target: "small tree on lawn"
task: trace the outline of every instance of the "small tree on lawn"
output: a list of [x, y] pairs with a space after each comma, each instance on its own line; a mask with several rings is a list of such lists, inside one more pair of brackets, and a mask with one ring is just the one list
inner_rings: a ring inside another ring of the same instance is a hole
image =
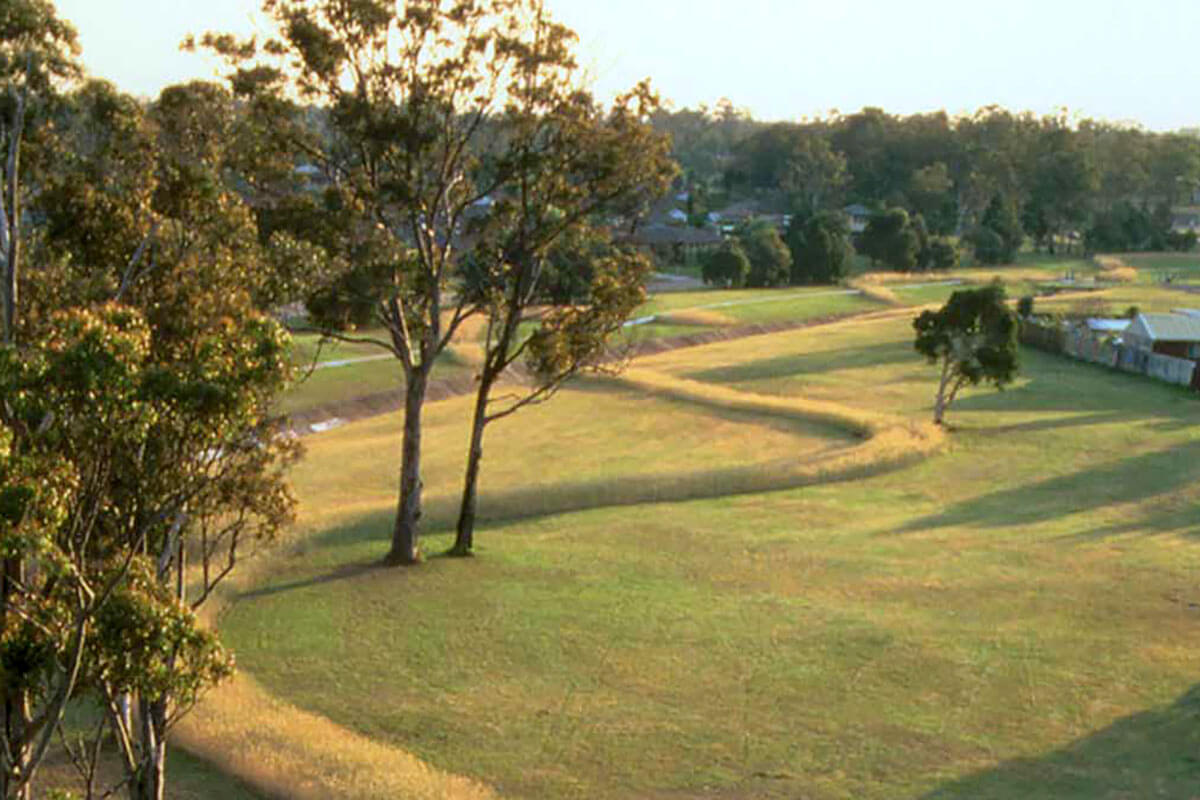
[[722, 288], [741, 288], [750, 270], [750, 263], [740, 245], [735, 240], [728, 240], [706, 258], [702, 267], [702, 276], [705, 283]]
[[787, 283], [792, 265], [792, 255], [775, 227], [764, 221], [754, 221], [743, 226], [736, 234], [750, 264], [749, 272], [746, 278], [746, 285], [755, 288], [765, 288], [779, 286]]
[[880, 262], [898, 271], [909, 272], [917, 267], [921, 246], [919, 234], [914, 228], [907, 212], [901, 208], [891, 208], [885, 212], [872, 216], [861, 237], [861, 251], [875, 262]]
[[915, 349], [933, 363], [941, 363], [941, 369], [933, 416], [935, 424], [942, 424], [945, 413], [964, 386], [986, 382], [1002, 387], [1012, 381], [1018, 369], [1018, 325], [1016, 317], [1007, 306], [1003, 286], [995, 284], [983, 288], [955, 291], [939, 311], [925, 311], [913, 322], [916, 332]]
[[793, 226], [788, 238], [788, 243], [792, 253], [791, 281], [792, 285], [835, 283], [847, 275], [854, 251], [852, 246], [846, 216], [840, 212], [821, 212]]

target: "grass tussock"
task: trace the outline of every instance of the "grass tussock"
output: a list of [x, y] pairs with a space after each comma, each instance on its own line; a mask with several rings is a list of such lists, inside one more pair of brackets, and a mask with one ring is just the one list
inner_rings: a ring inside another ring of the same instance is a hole
[[1108, 255], [1098, 255], [1094, 257], [1093, 262], [1100, 271], [1098, 279], [1106, 282], [1126, 284], [1137, 282], [1139, 273], [1137, 269], [1129, 265], [1119, 257]]
[[184, 747], [226, 772], [235, 775], [266, 796], [299, 800], [324, 800], [331, 797], [372, 799], [411, 798], [415, 800], [492, 800], [498, 796], [483, 784], [435, 769], [406, 751], [388, 746], [348, 730], [316, 714], [303, 711], [272, 697], [245, 674], [241, 674], [212, 694], [180, 725], [177, 737]]
[[[894, 291], [876, 282], [859, 278], [849, 282], [849, 286], [859, 291], [865, 298], [889, 306], [898, 307], [907, 305]], [[872, 273], [872, 277], [879, 273]]]
[[818, 460], [795, 462], [788, 472], [793, 486], [819, 480], [834, 480], [843, 475], [863, 475], [934, 452], [943, 444], [943, 432], [935, 426], [908, 420], [888, 414], [855, 408], [836, 403], [795, 396], [772, 396], [749, 393], [718, 384], [704, 383], [643, 369], [631, 369], [622, 375], [621, 380], [644, 391], [729, 410], [784, 417], [839, 427], [865, 439], [863, 444], [831, 453]]
[[739, 321], [728, 315], [715, 311], [699, 309], [686, 309], [657, 315], [657, 320], [663, 324], [702, 327], [722, 327], [736, 325]]
[[908, 273], [892, 271], [875, 271], [862, 273], [849, 281], [849, 285], [854, 288], [861, 288], [866, 285], [905, 284], [919, 280], [920, 276], [915, 276]]

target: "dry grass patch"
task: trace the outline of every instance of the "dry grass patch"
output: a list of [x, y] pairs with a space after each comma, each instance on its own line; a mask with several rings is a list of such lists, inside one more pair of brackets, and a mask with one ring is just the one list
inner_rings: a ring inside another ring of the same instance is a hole
[[495, 792], [479, 782], [437, 770], [405, 750], [364, 737], [321, 716], [301, 710], [268, 694], [250, 677], [242, 673], [210, 695], [181, 725], [177, 735], [182, 746], [269, 796], [299, 800], [326, 800], [333, 797], [360, 800], [392, 800], [399, 797], [417, 800], [495, 800]]
[[709, 310], [694, 309], [662, 313], [656, 316], [656, 321], [665, 324], [673, 325], [707, 327], [722, 327], [737, 324], [738, 320], [720, 312]]
[[1099, 270], [1098, 280], [1114, 283], [1124, 284], [1137, 282], [1139, 274], [1138, 270], [1124, 262], [1121, 258], [1109, 255], [1098, 255], [1092, 260]]
[[873, 282], [861, 278], [850, 281], [849, 286], [857, 290], [866, 298], [882, 304], [898, 307], [906, 304], [893, 290]]

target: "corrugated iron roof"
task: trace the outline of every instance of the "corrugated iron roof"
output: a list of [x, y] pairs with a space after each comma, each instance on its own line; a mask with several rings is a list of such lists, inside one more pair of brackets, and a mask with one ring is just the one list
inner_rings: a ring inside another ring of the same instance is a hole
[[1104, 332], [1120, 332], [1125, 330], [1132, 324], [1130, 319], [1088, 318], [1087, 323], [1090, 330]]
[[1182, 314], [1162, 313], [1147, 313], [1139, 315], [1152, 339], [1156, 341], [1177, 341], [1200, 342], [1200, 317]]

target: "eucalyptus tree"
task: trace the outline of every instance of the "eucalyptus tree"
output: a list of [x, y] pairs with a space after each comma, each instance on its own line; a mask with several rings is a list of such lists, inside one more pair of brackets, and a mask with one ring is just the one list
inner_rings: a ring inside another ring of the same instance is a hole
[[933, 423], [940, 425], [944, 423], [945, 414], [963, 387], [989, 383], [1001, 388], [1014, 380], [1019, 366], [1018, 322], [1015, 314], [1008, 306], [1002, 285], [995, 283], [988, 286], [955, 291], [941, 309], [925, 311], [912, 321], [916, 333], [914, 347], [929, 363], [939, 365], [940, 373], [933, 411]]
[[[203, 43], [228, 57], [236, 67], [231, 83], [249, 104], [274, 121], [329, 179], [344, 230], [336, 255], [342, 269], [310, 306], [315, 322], [328, 333], [377, 345], [396, 357], [405, 376], [404, 428], [397, 509], [386, 564], [413, 564], [420, 560], [418, 533], [422, 510], [422, 414], [432, 369], [464, 321], [482, 310], [480, 294], [464, 282], [466, 264], [476, 264], [493, 273], [496, 265], [539, 258], [554, 235], [534, 225], [540, 222], [560, 230], [580, 223], [593, 205], [572, 182], [587, 169], [612, 171], [619, 165], [599, 163], [597, 153], [570, 151], [571, 143], [594, 135], [611, 158], [631, 154], [603, 142], [604, 126], [589, 132], [598, 112], [590, 99], [576, 92], [566, 30], [547, 24], [539, 0], [411, 0], [402, 4], [381, 0], [267, 0], [262, 8], [276, 22], [279, 34], [259, 46], [224, 35], [207, 34]], [[497, 250], [497, 235], [469, 231], [470, 223], [490, 213], [493, 221], [516, 220], [526, 233], [511, 240], [510, 251]], [[639, 124], [644, 91], [619, 104], [608, 116], [609, 138]], [[298, 110], [293, 100], [321, 106], [329, 120], [322, 136], [305, 138], [303, 126], [294, 125]], [[382, 326], [383, 336], [352, 334], [337, 328], [353, 318]], [[570, 206], [554, 211], [542, 192], [551, 191]], [[563, 170], [558, 180], [549, 169]]]
[[[528, 41], [505, 89], [508, 104], [493, 125], [505, 144], [493, 154], [494, 174], [502, 178], [489, 209], [467, 232], [473, 239], [466, 292], [487, 319], [456, 538], [450, 553], [461, 556], [472, 553], [485, 429], [490, 423], [550, 397], [567, 379], [582, 370], [599, 367], [609, 356], [607, 342], [644, 298], [643, 282], [651, 267], [643, 255], [611, 244], [601, 228], [605, 218], [665, 192], [676, 172], [667, 137], [655, 132], [648, 122], [659, 101], [644, 82], [604, 110], [573, 79], [574, 62], [569, 51], [575, 35], [534, 6]], [[587, 290], [569, 304], [548, 309], [532, 332], [523, 336], [521, 324], [545, 290], [548, 263], [558, 245], [577, 244], [574, 261], [591, 275]], [[525, 358], [533, 381], [526, 391], [493, 398], [493, 389], [509, 367]]]
[[58, 17], [53, 5], [46, 0], [9, 0], [0, 5], [0, 162], [0, 314], [0, 339], [10, 344], [16, 340], [19, 320], [19, 287], [23, 243], [25, 232], [22, 216], [23, 204], [30, 190], [22, 179], [22, 152], [31, 135], [40, 138], [49, 107], [58, 88], [80, 74], [76, 32], [70, 24]]
[[[136, 800], [158, 800], [166, 789], [166, 745], [172, 726], [206, 687], [228, 674], [229, 659], [214, 638], [199, 626], [194, 615], [250, 549], [269, 539], [289, 520], [293, 503], [284, 472], [297, 451], [293, 442], [275, 435], [275, 403], [289, 376], [286, 332], [263, 312], [274, 296], [271, 265], [252, 212], [239, 192], [249, 181], [234, 170], [238, 112], [228, 91], [219, 86], [199, 83], [167, 88], [148, 108], [102, 83], [92, 82], [67, 98], [57, 125], [62, 156], [39, 192], [38, 269], [26, 276], [28, 343], [18, 360], [32, 357], [89, 313], [135, 319], [143, 335], [129, 374], [141, 434], [99, 453], [57, 450], [71, 468], [89, 467], [97, 476], [91, 488], [102, 501], [90, 518], [94, 530], [82, 569], [104, 575], [112, 558], [121, 557], [128, 568], [89, 621], [92, 635], [81, 666], [83, 683], [100, 702], [123, 766], [129, 795]], [[88, 388], [101, 401], [121, 383], [97, 380]], [[66, 422], [71, 416], [50, 408], [42, 418]], [[89, 775], [94, 778], [94, 759], [79, 757]]]

